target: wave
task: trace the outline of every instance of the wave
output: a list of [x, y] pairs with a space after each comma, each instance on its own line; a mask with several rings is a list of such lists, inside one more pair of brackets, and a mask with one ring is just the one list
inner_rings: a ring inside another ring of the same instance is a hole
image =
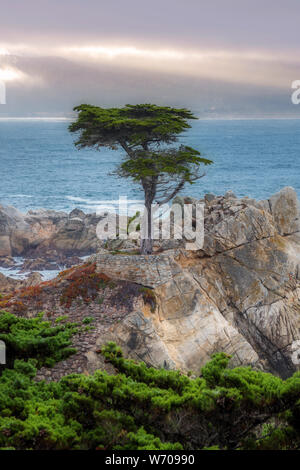
[[[88, 199], [72, 196], [66, 196], [66, 199], [75, 202], [86, 204], [93, 206], [101, 206], [107, 204], [114, 205], [118, 205], [120, 200], [118, 199], [112, 200], [108, 199], [96, 200]], [[144, 201], [141, 199], [136, 200], [131, 199], [127, 199], [127, 203], [141, 203]], [[120, 195], [121, 200], [125, 196]]]
[[81, 198], [80, 197], [70, 196], [66, 196], [66, 199], [71, 200], [69, 201], [81, 202], [90, 204], [91, 202], [90, 200]]

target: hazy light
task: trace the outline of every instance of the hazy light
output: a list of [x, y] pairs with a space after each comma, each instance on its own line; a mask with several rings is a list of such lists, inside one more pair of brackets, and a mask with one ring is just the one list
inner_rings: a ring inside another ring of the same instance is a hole
[[7, 49], [3, 48], [0, 47], [0, 57], [2, 55], [7, 56], [5, 55], [9, 55], [9, 53]]
[[14, 70], [15, 69], [6, 68], [2, 68], [4, 69], [0, 69], [0, 80], [5, 82], [8, 81], [12, 81], [21, 79], [25, 76], [24, 75], [22, 72]]
[[184, 58], [184, 54], [179, 51], [165, 49], [161, 50], [141, 49], [134, 47], [129, 46], [127, 47], [120, 47], [98, 46], [85, 46], [83, 47], [74, 47], [64, 48], [62, 52], [69, 53], [75, 53], [94, 57], [101, 56], [105, 56], [109, 58], [114, 58], [122, 56], [137, 57], [154, 58], [158, 59], [163, 58], [176, 59], [180, 59]]
[[205, 60], [230, 59], [255, 61], [255, 60], [269, 62], [267, 61], [284, 60], [291, 60], [286, 55], [274, 57], [273, 53], [253, 51], [241, 51], [216, 49], [214, 50], [209, 49], [205, 50], [194, 50], [159, 49], [143, 49], [133, 46], [124, 47], [91, 45], [89, 46], [80, 46], [66, 47], [56, 50], [56, 55], [77, 55], [96, 58], [98, 57], [117, 58], [123, 57], [142, 58], [148, 59], [150, 58], [160, 60], [160, 59], [173, 61], [180, 60]]
[[[183, 48], [179, 49], [168, 47], [154, 48], [150, 46], [141, 47], [130, 44], [123, 46], [104, 44], [88, 44], [68, 46], [64, 45], [60, 46], [47, 44], [42, 44], [38, 46], [30, 44], [21, 44], [15, 45], [2, 43], [0, 50], [14, 55], [18, 57], [60, 57], [83, 65], [87, 62], [95, 67], [100, 67], [104, 64], [131, 69], [147, 71], [158, 73], [166, 73], [181, 76], [209, 79], [216, 79], [231, 83], [244, 83], [253, 85], [278, 87], [282, 89], [286, 87], [290, 80], [290, 75], [296, 67], [300, 67], [300, 61], [297, 56], [263, 50], [211, 49], [198, 47], [197, 49]], [[45, 81], [40, 77], [33, 77], [11, 69], [0, 70], [0, 80], [14, 80], [21, 79], [27, 83], [43, 85]]]

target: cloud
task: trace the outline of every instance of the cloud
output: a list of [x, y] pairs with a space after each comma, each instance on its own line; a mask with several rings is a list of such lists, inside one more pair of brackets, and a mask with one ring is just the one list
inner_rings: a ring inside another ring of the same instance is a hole
[[291, 82], [298, 78], [299, 62], [298, 55], [277, 53], [267, 50], [246, 50], [242, 52], [238, 49], [171, 47], [143, 47], [137, 44], [100, 43], [51, 45], [45, 44], [36, 45], [29, 43], [1, 43], [0, 49], [6, 52], [0, 56], [0, 69], [9, 79], [7, 93], [8, 98], [5, 110], [1, 107], [1, 112], [17, 115], [28, 113], [68, 114], [77, 103], [88, 102], [106, 106], [124, 104], [128, 102], [155, 102], [161, 104], [188, 106], [197, 112], [212, 115], [235, 113], [296, 113], [300, 110], [290, 106]]
[[300, 65], [298, 55], [277, 53], [271, 51], [251, 50], [242, 51], [231, 49], [206, 49], [200, 50], [185, 48], [144, 48], [129, 44], [123, 45], [94, 44], [80, 46], [76, 45], [70, 46], [43, 46], [37, 47], [29, 44], [23, 45], [6, 45], [1, 48], [6, 52], [5, 58], [9, 54], [18, 57], [36, 58], [49, 57], [63, 58], [69, 61], [86, 66], [87, 64], [97, 68], [107, 65], [120, 68], [140, 70], [191, 77], [216, 79], [235, 84], [236, 83], [285, 88], [291, 79], [291, 75]]
[[0, 108], [2, 114], [19, 115], [25, 113], [68, 113], [74, 105], [84, 101], [108, 106], [134, 102], [152, 102], [191, 106], [196, 111], [218, 114], [243, 113], [299, 113], [300, 106], [291, 106], [291, 83], [300, 78], [299, 29], [300, 0], [225, 0], [189, 0], [185, 2], [170, 0], [144, 2], [140, 0], [115, 0], [111, 2], [72, 0], [1, 0], [0, 70], [6, 80], [7, 104]]
[[8, 50], [4, 48], [0, 48], [0, 56], [2, 56], [9, 55], [9, 54]]
[[21, 72], [17, 70], [10, 68], [4, 67], [6, 68], [0, 68], [0, 80], [4, 82], [11, 81], [19, 80], [24, 79], [25, 76], [26, 75]]

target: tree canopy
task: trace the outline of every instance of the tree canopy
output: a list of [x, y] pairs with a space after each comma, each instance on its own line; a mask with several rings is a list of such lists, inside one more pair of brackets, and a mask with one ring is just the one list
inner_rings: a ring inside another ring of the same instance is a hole
[[129, 104], [122, 108], [105, 108], [84, 104], [74, 108], [78, 113], [78, 120], [70, 125], [70, 132], [81, 131], [80, 138], [76, 143], [79, 147], [94, 146], [98, 147], [109, 146], [113, 149], [118, 145], [122, 146], [126, 152], [140, 146], [144, 148], [150, 144], [159, 144], [163, 143], [168, 144], [176, 141], [176, 136], [191, 126], [187, 122], [187, 119], [197, 119], [190, 111], [184, 108], [180, 109], [149, 104], [129, 105]]

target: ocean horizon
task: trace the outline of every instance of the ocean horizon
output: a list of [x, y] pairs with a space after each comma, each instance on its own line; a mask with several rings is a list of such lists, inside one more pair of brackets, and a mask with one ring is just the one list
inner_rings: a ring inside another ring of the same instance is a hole
[[[100, 150], [79, 150], [74, 147], [75, 136], [68, 133], [69, 118], [54, 117], [34, 118], [26, 118], [0, 118], [0, 155], [2, 184], [0, 188], [0, 204], [12, 205], [23, 212], [33, 209], [44, 208], [65, 211], [70, 211], [76, 207], [87, 212], [94, 212], [101, 200], [117, 200], [119, 196], [126, 196], [131, 200], [139, 200], [144, 198], [139, 186], [130, 181], [117, 178], [110, 174], [122, 158], [122, 151]], [[246, 118], [220, 118], [218, 119], [201, 119], [192, 122], [192, 128], [182, 135], [180, 142], [196, 148], [206, 157], [214, 160], [214, 165], [205, 169], [206, 175], [193, 185], [186, 185], [181, 194], [202, 198], [206, 193], [223, 194], [230, 189], [240, 197], [246, 196], [258, 199], [267, 198], [285, 186], [293, 186], [300, 197], [300, 144], [299, 119], [287, 118], [282, 119]]]

